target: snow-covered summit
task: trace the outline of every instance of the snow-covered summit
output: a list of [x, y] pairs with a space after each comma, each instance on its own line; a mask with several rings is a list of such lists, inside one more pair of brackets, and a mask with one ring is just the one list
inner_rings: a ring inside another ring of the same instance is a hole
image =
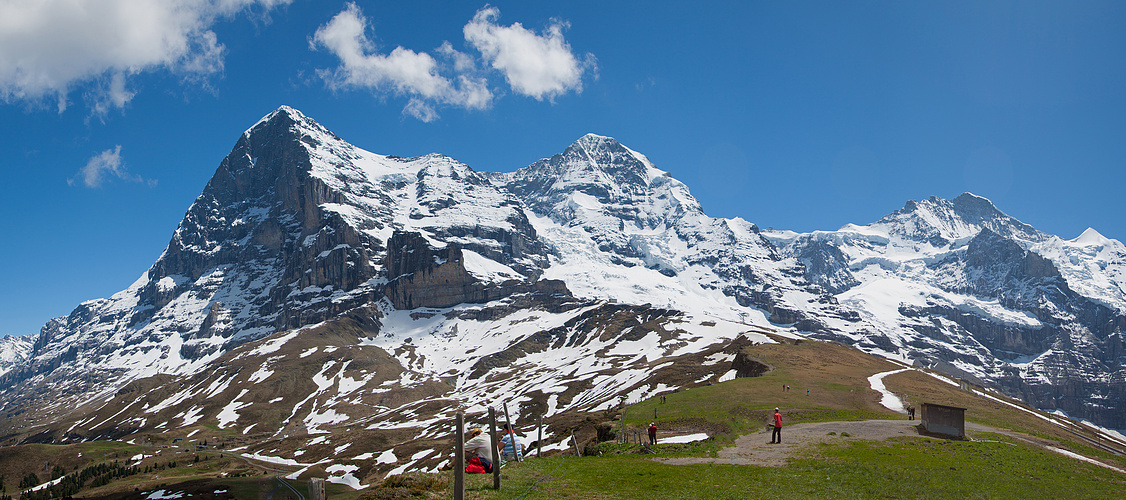
[[1089, 227], [1074, 239], [1070, 240], [1071, 243], [1084, 246], [1096, 246], [1103, 247], [1114, 244], [1117, 241], [1106, 237], [1093, 228]]
[[884, 217], [870, 226], [884, 229], [890, 236], [925, 242], [937, 247], [964, 241], [985, 228], [1002, 235], [1015, 237], [1024, 241], [1040, 241], [1045, 237], [1042, 233], [1000, 211], [988, 199], [966, 192], [951, 200], [947, 200], [933, 196], [927, 200], [907, 202], [903, 208]]

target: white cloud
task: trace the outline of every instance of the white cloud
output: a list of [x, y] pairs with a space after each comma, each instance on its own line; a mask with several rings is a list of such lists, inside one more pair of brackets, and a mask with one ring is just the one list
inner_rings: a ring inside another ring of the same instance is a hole
[[492, 67], [504, 73], [506, 80], [516, 92], [541, 100], [546, 98], [550, 100], [569, 91], [582, 92], [582, 76], [587, 68], [594, 69], [594, 57], [588, 53], [581, 62], [573, 53], [570, 46], [563, 37], [563, 30], [568, 27], [566, 23], [555, 21], [547, 27], [542, 35], [526, 29], [519, 22], [507, 27], [494, 23], [499, 17], [499, 10], [494, 7], [485, 7], [477, 12], [473, 19], [464, 28], [465, 39], [477, 49]]
[[106, 150], [91, 158], [83, 168], [77, 173], [75, 178], [68, 179], [68, 184], [73, 185], [79, 181], [87, 187], [94, 188], [100, 187], [107, 177], [114, 177], [132, 182], [138, 182], [153, 186], [157, 185], [155, 180], [147, 180], [139, 176], [131, 174], [126, 171], [121, 155], [121, 146], [117, 145], [113, 150]]
[[[324, 46], [341, 60], [341, 65], [333, 71], [320, 71], [321, 75], [331, 87], [350, 87], [367, 88], [377, 92], [388, 92], [412, 98], [403, 112], [427, 122], [437, 118], [437, 114], [431, 102], [446, 104], [472, 109], [483, 109], [489, 106], [493, 97], [483, 78], [462, 74], [454, 81], [441, 74], [442, 67], [435, 58], [424, 52], [419, 53], [399, 46], [386, 55], [373, 52], [373, 45], [366, 36], [367, 21], [356, 4], [350, 3], [326, 25], [319, 27], [312, 40], [313, 48]], [[453, 60], [455, 68], [470, 69], [463, 54], [457, 53], [448, 43], [439, 48], [439, 52]]]
[[565, 25], [556, 21], [541, 35], [525, 29], [518, 23], [508, 27], [495, 24], [500, 12], [491, 6], [481, 9], [463, 30], [467, 42], [482, 54], [484, 65], [479, 65], [475, 57], [455, 49], [447, 40], [434, 50], [438, 57], [397, 46], [388, 53], [381, 53], [367, 37], [368, 22], [357, 5], [350, 2], [344, 9], [316, 31], [310, 42], [311, 49], [325, 48], [341, 60], [337, 68], [317, 72], [331, 88], [363, 88], [380, 95], [391, 94], [410, 98], [402, 113], [429, 122], [438, 119], [437, 106], [446, 105], [476, 110], [489, 108], [495, 97], [488, 85], [487, 73], [489, 69], [501, 72], [515, 92], [541, 100], [555, 97], [570, 91], [581, 92], [583, 75], [587, 69], [594, 69], [593, 56], [588, 54], [582, 62], [573, 55], [562, 34]]
[[56, 99], [60, 113], [68, 107], [68, 95], [73, 89], [89, 84], [102, 87], [90, 92], [92, 112], [99, 113], [125, 106], [134, 95], [127, 87], [129, 77], [148, 71], [167, 70], [192, 81], [222, 72], [224, 48], [210, 28], [218, 17], [229, 16], [255, 8], [268, 10], [292, 0], [0, 0], [0, 101], [11, 102], [18, 101], [39, 102], [49, 98]]

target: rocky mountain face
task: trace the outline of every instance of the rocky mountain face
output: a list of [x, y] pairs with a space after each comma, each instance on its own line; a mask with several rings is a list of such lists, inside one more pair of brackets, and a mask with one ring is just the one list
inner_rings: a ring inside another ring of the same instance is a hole
[[[258, 440], [249, 452], [266, 454], [274, 443], [292, 441], [290, 461], [307, 448], [320, 460], [345, 453], [307, 436], [361, 428], [370, 446], [415, 456], [436, 439], [458, 409], [480, 416], [488, 402], [508, 401], [518, 423], [541, 415], [554, 418], [759, 370], [753, 361], [736, 356], [741, 344], [807, 336], [843, 341], [879, 355], [922, 364], [1002, 390], [1035, 404], [1116, 428], [1125, 427], [1122, 326], [1126, 309], [1126, 246], [1090, 231], [1070, 242], [1039, 232], [972, 194], [914, 202], [872, 224], [806, 234], [761, 230], [749, 221], [707, 217], [686, 186], [612, 138], [588, 134], [558, 154], [509, 173], [480, 172], [441, 154], [404, 158], [375, 154], [352, 146], [293, 108], [281, 107], [245, 132], [181, 221], [162, 257], [130, 287], [109, 298], [83, 302], [67, 317], [53, 319], [0, 375], [0, 432], [13, 438], [52, 441], [188, 431], [205, 423]], [[367, 459], [366, 472], [383, 474], [398, 466]], [[436, 467], [437, 451], [432, 460], [421, 455], [410, 462]]]
[[983, 384], [991, 385], [1045, 410], [1056, 410], [1112, 428], [1122, 428], [1126, 398], [1126, 374], [1122, 346], [1126, 314], [1121, 277], [1126, 265], [1126, 247], [1091, 230], [1070, 242], [1038, 231], [998, 210], [988, 200], [966, 193], [950, 201], [937, 198], [907, 204], [904, 208], [868, 226], [847, 226], [838, 231], [798, 235], [778, 232], [770, 236], [784, 254], [800, 258], [811, 275], [818, 269], [826, 287], [840, 303], [853, 309], [875, 330], [860, 330], [837, 324], [811, 335], [857, 344], [872, 352], [921, 363]]
[[0, 376], [17, 367], [21, 363], [25, 362], [30, 354], [35, 340], [30, 336], [26, 336], [14, 337], [10, 335], [5, 335], [0, 341]]

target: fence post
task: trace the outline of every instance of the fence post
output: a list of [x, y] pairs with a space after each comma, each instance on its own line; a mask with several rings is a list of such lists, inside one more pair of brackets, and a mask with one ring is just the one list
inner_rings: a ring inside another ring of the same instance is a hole
[[539, 418], [538, 425], [537, 453], [537, 458], [542, 457], [542, 452], [543, 430], [543, 417], [542, 414]]
[[622, 439], [625, 444], [628, 444], [628, 437], [626, 423], [626, 414], [627, 406], [625, 400], [623, 399], [622, 405], [621, 420], [621, 431]]
[[493, 477], [494, 489], [499, 490], [501, 486], [500, 467], [501, 467], [499, 453], [497, 446], [499, 442], [497, 437], [496, 422], [496, 415], [495, 408], [491, 407], [489, 409], [491, 444], [491, 455], [493, 463]]
[[464, 484], [465, 465], [464, 432], [464, 412], [458, 411], [455, 418], [456, 426], [454, 439], [455, 443], [455, 455], [453, 461], [454, 477], [453, 496], [454, 500], [463, 500], [465, 491]]
[[518, 446], [514, 431], [509, 415], [507, 407], [507, 402], [502, 402], [502, 406], [505, 414], [505, 420], [509, 433], [510, 441], [513, 447], [513, 452], [518, 462], [522, 462], [522, 453]]
[[310, 478], [308, 486], [310, 498], [310, 500], [326, 500], [324, 483], [326, 481], [322, 478]]
[[577, 440], [574, 435], [574, 433], [572, 430], [571, 435], [572, 441], [575, 452], [577, 457], [581, 456], [579, 449]]

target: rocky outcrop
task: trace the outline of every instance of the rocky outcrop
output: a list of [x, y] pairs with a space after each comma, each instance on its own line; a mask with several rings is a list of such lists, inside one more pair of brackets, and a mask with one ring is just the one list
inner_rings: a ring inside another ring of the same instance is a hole
[[433, 248], [421, 234], [396, 232], [389, 240], [384, 266], [388, 277], [388, 283], [382, 292], [397, 309], [413, 309], [421, 307], [444, 308], [464, 303], [484, 303], [518, 294], [534, 293], [553, 296], [562, 302], [572, 298], [563, 282], [555, 280], [530, 281], [510, 280], [498, 283], [485, 283], [466, 271], [462, 249], [454, 242], [442, 248]]

